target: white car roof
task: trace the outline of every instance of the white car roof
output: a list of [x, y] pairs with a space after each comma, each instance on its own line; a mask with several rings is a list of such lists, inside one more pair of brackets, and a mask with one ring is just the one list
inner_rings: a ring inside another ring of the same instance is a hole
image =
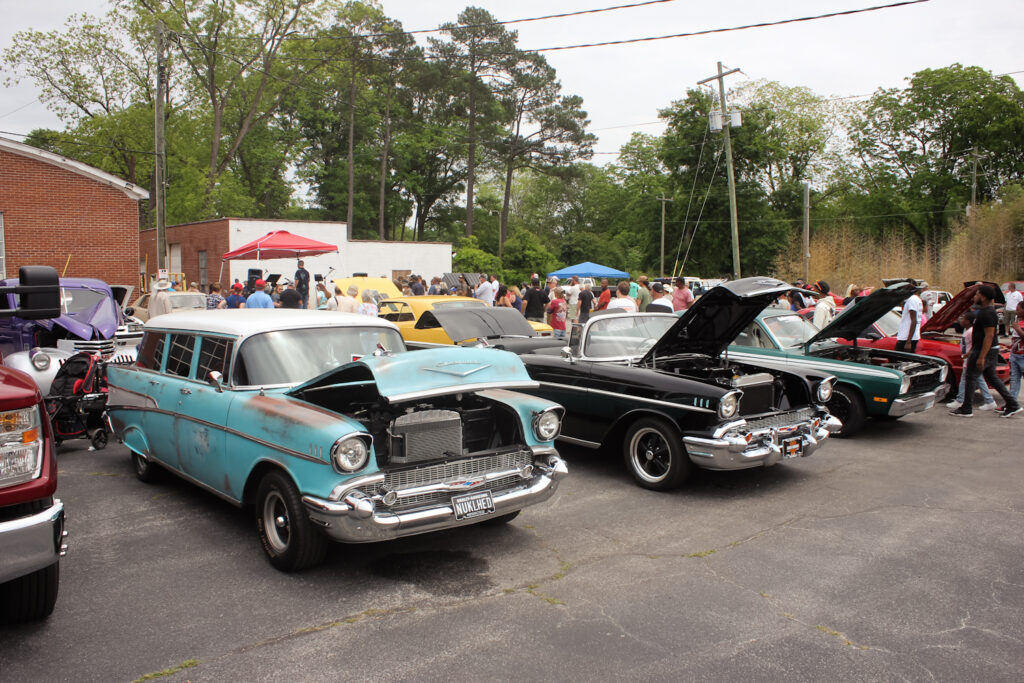
[[398, 329], [395, 325], [381, 318], [365, 315], [328, 311], [293, 309], [218, 309], [212, 310], [180, 311], [152, 318], [145, 325], [146, 330], [155, 329], [188, 332], [206, 332], [237, 337], [244, 337], [263, 332], [286, 329], [337, 327], [365, 327], [369, 326]]

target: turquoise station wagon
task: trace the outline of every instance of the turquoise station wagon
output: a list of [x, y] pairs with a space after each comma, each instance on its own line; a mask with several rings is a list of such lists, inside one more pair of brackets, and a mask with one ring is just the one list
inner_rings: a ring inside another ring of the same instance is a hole
[[254, 508], [259, 537], [272, 565], [289, 572], [321, 562], [329, 539], [353, 543], [379, 541], [474, 523], [507, 523], [524, 508], [550, 498], [567, 469], [552, 443], [559, 433], [563, 409], [554, 403], [514, 391], [537, 387], [516, 355], [491, 349], [448, 348], [408, 353], [395, 325], [381, 319], [335, 312], [255, 309], [186, 312], [157, 317], [147, 323], [135, 366], [108, 368], [108, 413], [114, 435], [130, 449], [138, 478], [149, 484], [166, 469], [235, 505]]

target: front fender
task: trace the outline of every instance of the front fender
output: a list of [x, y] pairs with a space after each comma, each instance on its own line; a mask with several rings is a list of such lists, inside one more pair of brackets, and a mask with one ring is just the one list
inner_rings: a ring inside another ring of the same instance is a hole
[[60, 349], [49, 347], [40, 350], [48, 355], [50, 362], [49, 366], [43, 370], [37, 370], [30, 360], [29, 351], [20, 351], [6, 355], [3, 360], [4, 365], [24, 372], [32, 377], [44, 396], [49, 394], [52, 381], [63, 362], [74, 354]]

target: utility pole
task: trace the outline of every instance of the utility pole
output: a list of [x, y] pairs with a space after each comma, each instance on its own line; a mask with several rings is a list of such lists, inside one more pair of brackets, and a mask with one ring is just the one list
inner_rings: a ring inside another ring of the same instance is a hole
[[666, 203], [674, 201], [672, 199], [664, 197], [664, 195], [656, 199], [661, 202], [661, 238], [660, 261], [660, 277], [665, 278], [665, 266], [664, 262], [665, 250], [665, 221]]
[[165, 173], [165, 125], [164, 106], [166, 95], [165, 24], [158, 20], [156, 29], [157, 79], [155, 101], [155, 167], [154, 172], [157, 268], [162, 269], [166, 268], [166, 248]]
[[977, 149], [976, 146], [971, 149], [972, 171], [972, 188], [970, 212], [970, 216], [973, 220], [975, 214], [976, 204], [977, 180], [977, 166], [978, 158]]
[[803, 184], [803, 202], [804, 206], [803, 223], [803, 239], [804, 261], [804, 283], [810, 282], [809, 273], [810, 252], [809, 249], [809, 225], [810, 207], [809, 203], [810, 187], [808, 183]]
[[736, 203], [735, 183], [730, 132], [729, 114], [726, 104], [724, 77], [741, 70], [737, 67], [723, 72], [723, 63], [717, 62], [718, 71], [717, 75], [698, 81], [698, 86], [712, 80], [718, 80], [720, 92], [720, 104], [724, 120], [723, 128], [727, 165], [727, 170], [730, 204], [730, 217], [732, 241], [733, 269], [733, 280], [741, 277], [739, 250], [738, 221]]

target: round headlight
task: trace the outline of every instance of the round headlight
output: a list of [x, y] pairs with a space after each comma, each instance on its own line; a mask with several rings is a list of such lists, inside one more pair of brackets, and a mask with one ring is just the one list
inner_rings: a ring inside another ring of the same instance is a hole
[[827, 378], [819, 383], [816, 390], [817, 401], [822, 404], [827, 403], [831, 398], [833, 393], [834, 383], [833, 378]]
[[559, 432], [561, 420], [557, 410], [548, 410], [538, 415], [534, 421], [534, 428], [537, 438], [542, 441], [550, 441], [555, 439]]
[[733, 417], [737, 414], [740, 400], [742, 393], [738, 391], [728, 392], [720, 401], [718, 408], [719, 416], [723, 419], [729, 419]]
[[51, 360], [49, 355], [40, 349], [36, 348], [31, 353], [31, 362], [34, 368], [39, 371], [46, 371], [50, 366]]
[[904, 394], [908, 392], [910, 388], [911, 384], [911, 380], [910, 376], [904, 375], [904, 376], [901, 382], [900, 389], [900, 394]]
[[338, 469], [345, 472], [352, 472], [362, 468], [367, 464], [369, 456], [369, 450], [365, 440], [358, 437], [346, 437], [339, 440], [332, 446], [331, 453], [332, 460]]

